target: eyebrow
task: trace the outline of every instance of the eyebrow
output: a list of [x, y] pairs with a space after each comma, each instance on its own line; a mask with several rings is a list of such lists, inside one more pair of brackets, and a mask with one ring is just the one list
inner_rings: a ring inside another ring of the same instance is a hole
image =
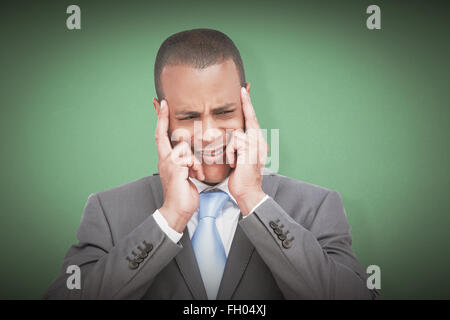
[[[231, 103], [227, 103], [221, 106], [212, 109], [212, 112], [217, 113], [219, 113], [225, 111], [231, 107], [235, 106], [237, 104], [233, 102]], [[199, 112], [195, 111], [184, 110], [180, 110], [175, 112], [175, 115], [178, 116], [182, 115], [183, 116], [199, 116], [200, 114]]]
[[182, 110], [180, 111], [176, 111], [175, 114], [177, 116], [181, 115], [186, 116], [197, 116], [201, 114], [198, 112], [192, 111]]
[[212, 112], [217, 113], [219, 113], [225, 111], [231, 107], [232, 107], [236, 105], [236, 103], [228, 103], [226, 104], [225, 104], [216, 108], [214, 108], [213, 107]]

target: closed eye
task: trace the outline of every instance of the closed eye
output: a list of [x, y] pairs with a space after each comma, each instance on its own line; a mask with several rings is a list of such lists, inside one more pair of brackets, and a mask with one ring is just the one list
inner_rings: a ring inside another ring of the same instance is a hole
[[180, 118], [177, 120], [191, 120], [196, 118], [199, 116], [188, 116], [186, 117]]
[[236, 110], [234, 109], [232, 110], [226, 110], [214, 113], [217, 115], [224, 115], [232, 113]]

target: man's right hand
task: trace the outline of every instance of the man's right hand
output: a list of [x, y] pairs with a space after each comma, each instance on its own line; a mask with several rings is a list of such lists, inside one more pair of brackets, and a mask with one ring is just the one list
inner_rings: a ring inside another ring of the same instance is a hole
[[169, 112], [166, 100], [162, 100], [158, 114], [158, 119], [155, 137], [158, 153], [158, 168], [162, 184], [164, 195], [164, 202], [162, 206], [159, 210], [168, 223], [171, 228], [180, 233], [182, 232], [193, 214], [199, 205], [199, 194], [194, 184], [189, 179], [189, 177], [194, 177], [200, 180], [205, 179], [201, 164], [192, 153], [189, 143], [183, 141], [179, 143], [173, 148], [170, 142], [168, 134], [169, 124]]

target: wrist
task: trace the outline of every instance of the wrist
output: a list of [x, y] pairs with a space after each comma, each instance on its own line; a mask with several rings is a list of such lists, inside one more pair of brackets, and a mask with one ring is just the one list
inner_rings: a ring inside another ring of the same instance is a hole
[[183, 232], [190, 218], [190, 216], [186, 216], [178, 214], [174, 210], [163, 205], [159, 210], [159, 211], [166, 221], [169, 227], [176, 231], [176, 232], [181, 233]]
[[243, 216], [247, 216], [256, 205], [261, 202], [266, 195], [262, 189], [252, 191], [243, 195], [236, 199], [236, 200], [241, 211]]

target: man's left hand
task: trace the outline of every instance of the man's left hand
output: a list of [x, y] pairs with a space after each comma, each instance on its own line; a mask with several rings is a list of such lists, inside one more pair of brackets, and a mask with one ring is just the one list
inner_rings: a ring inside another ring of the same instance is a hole
[[266, 195], [262, 189], [262, 171], [264, 167], [268, 151], [268, 146], [263, 136], [252, 105], [249, 94], [245, 87], [241, 87], [241, 99], [245, 123], [245, 133], [241, 130], [235, 130], [231, 136], [228, 144], [226, 150], [227, 163], [234, 169], [230, 175], [228, 185], [230, 192], [236, 200], [241, 211], [244, 216], [248, 215], [251, 211]]

